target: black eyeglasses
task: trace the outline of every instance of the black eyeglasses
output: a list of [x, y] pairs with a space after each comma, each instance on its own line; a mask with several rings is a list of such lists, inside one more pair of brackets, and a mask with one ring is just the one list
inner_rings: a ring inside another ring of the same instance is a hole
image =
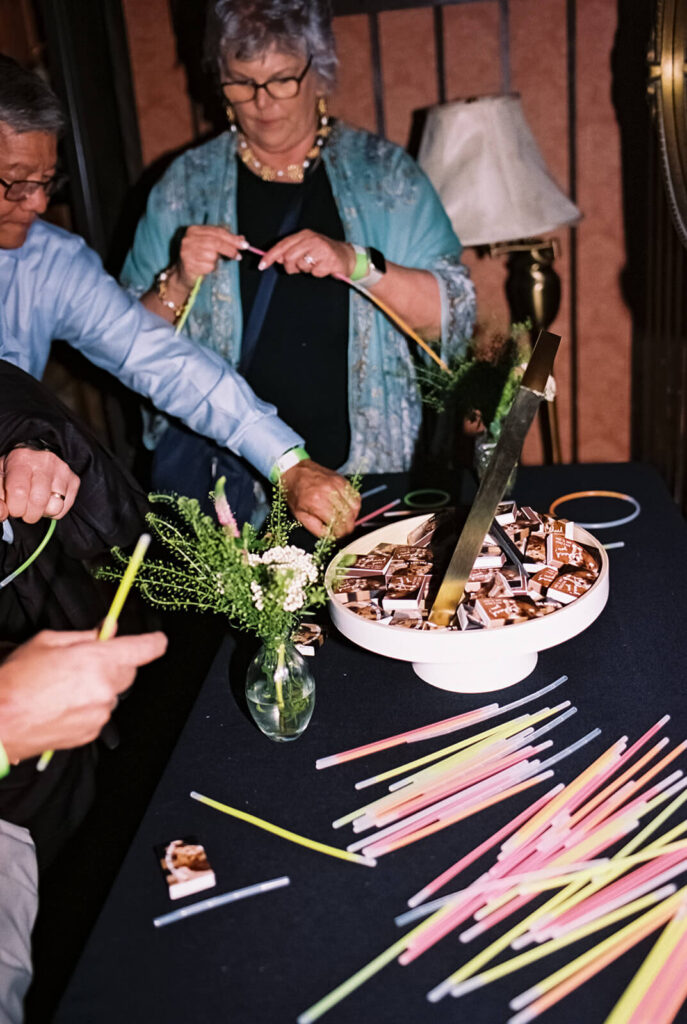
[[42, 189], [48, 197], [54, 195], [65, 183], [67, 179], [66, 175], [58, 174], [47, 181], [25, 180], [17, 180], [8, 182], [0, 178], [0, 186], [4, 186], [4, 198], [13, 202], [20, 202], [35, 195], [38, 190]]
[[225, 97], [232, 103], [237, 104], [244, 103], [254, 99], [257, 95], [258, 90], [264, 89], [269, 96], [278, 100], [290, 99], [298, 95], [303, 80], [310, 69], [312, 62], [311, 54], [303, 71], [298, 76], [280, 77], [274, 77], [263, 83], [258, 83], [252, 80], [234, 81], [225, 81], [221, 82]]

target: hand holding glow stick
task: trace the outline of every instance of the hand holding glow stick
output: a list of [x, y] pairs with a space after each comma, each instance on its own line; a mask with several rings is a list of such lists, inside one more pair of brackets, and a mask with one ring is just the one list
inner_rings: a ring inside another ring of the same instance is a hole
[[[116, 630], [117, 621], [137, 573], [144, 558], [151, 540], [150, 534], [145, 533], [140, 536], [133, 553], [116, 591], [109, 609], [99, 632], [98, 639], [104, 641], [111, 639]], [[43, 753], [36, 766], [37, 771], [42, 772], [47, 768], [54, 754], [54, 750], [48, 750]]]

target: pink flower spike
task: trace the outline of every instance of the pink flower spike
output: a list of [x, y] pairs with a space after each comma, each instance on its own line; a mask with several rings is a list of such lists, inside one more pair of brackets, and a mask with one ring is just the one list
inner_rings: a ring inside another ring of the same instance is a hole
[[226, 497], [225, 488], [226, 477], [222, 476], [217, 480], [213, 495], [213, 499], [218, 522], [222, 527], [225, 534], [230, 537], [238, 538], [240, 534], [234, 517]]

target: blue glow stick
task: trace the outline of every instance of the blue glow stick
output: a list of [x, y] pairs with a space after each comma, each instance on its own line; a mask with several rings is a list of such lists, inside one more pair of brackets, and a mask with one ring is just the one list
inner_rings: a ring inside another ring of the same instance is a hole
[[152, 920], [155, 927], [161, 927], [205, 911], [245, 898], [273, 890], [290, 884], [290, 879], [287, 875], [276, 878], [206, 899], [168, 913]]

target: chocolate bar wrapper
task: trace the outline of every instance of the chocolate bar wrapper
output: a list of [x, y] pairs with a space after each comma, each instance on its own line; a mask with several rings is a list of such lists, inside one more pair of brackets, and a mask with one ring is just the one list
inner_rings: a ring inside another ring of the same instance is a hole
[[529, 589], [535, 593], [542, 596], [546, 596], [549, 588], [558, 578], [558, 570], [552, 566], [547, 565], [538, 570], [529, 580]]
[[443, 509], [442, 511], [435, 513], [417, 527], [410, 531], [407, 537], [407, 544], [414, 546], [421, 546], [425, 547], [429, 545], [433, 536], [441, 526], [448, 523], [455, 513], [455, 509]]
[[345, 566], [345, 572], [347, 577], [363, 577], [384, 575], [388, 570], [391, 560], [391, 553], [385, 553], [383, 554], [372, 552], [368, 554], [357, 555], [353, 563]]
[[585, 594], [591, 587], [595, 580], [593, 574], [586, 571], [581, 570], [559, 574], [556, 580], [548, 589], [547, 596], [564, 604], [568, 604]]
[[399, 589], [389, 586], [382, 598], [382, 606], [385, 611], [419, 611], [423, 599], [426, 593], [428, 582], [427, 578], [416, 578], [416, 586], [411, 590], [405, 585]]
[[546, 540], [543, 536], [531, 533], [527, 540], [524, 553], [524, 568], [529, 572], [536, 572], [548, 562], [547, 555]]
[[309, 656], [314, 656], [318, 648], [322, 646], [325, 638], [323, 627], [316, 623], [300, 623], [293, 635], [292, 641], [297, 649], [302, 655]]
[[475, 594], [484, 588], [489, 589], [493, 582], [496, 574], [496, 570], [492, 568], [473, 568], [465, 585], [465, 594]]
[[510, 597], [513, 593], [508, 581], [502, 573], [496, 572], [488, 593], [489, 598], [499, 597]]
[[345, 576], [335, 582], [333, 589], [335, 597], [342, 603], [349, 603], [353, 602], [368, 603], [381, 597], [385, 589], [385, 577], [351, 577]]
[[500, 503], [497, 507], [495, 518], [498, 523], [503, 527], [511, 525], [515, 523], [517, 510], [515, 501], [509, 500]]
[[389, 616], [385, 614], [380, 606], [374, 603], [356, 602], [351, 602], [345, 607], [367, 621], [383, 622], [388, 621]]
[[401, 559], [409, 562], [420, 561], [424, 562], [433, 561], [433, 553], [424, 546], [408, 544], [404, 545], [397, 545], [394, 550], [393, 554], [394, 558]]
[[409, 629], [421, 629], [423, 625], [423, 618], [421, 614], [417, 613], [399, 612], [394, 612], [389, 621], [389, 625]]
[[455, 618], [456, 625], [460, 630], [467, 631], [486, 628], [477, 616], [472, 604], [461, 603], [458, 607]]
[[492, 553], [480, 553], [474, 561], [473, 569], [481, 569], [486, 568], [499, 569], [506, 563], [506, 557], [499, 548], [498, 554]]
[[546, 539], [546, 560], [549, 565], [559, 568], [567, 565], [597, 573], [599, 568], [596, 560], [583, 545], [576, 541], [570, 539], [558, 532], [551, 532]]
[[509, 624], [513, 624], [526, 621], [533, 616], [533, 609], [527, 599], [503, 598], [483, 598], [475, 601], [475, 611], [480, 621], [488, 628], [497, 628]]

